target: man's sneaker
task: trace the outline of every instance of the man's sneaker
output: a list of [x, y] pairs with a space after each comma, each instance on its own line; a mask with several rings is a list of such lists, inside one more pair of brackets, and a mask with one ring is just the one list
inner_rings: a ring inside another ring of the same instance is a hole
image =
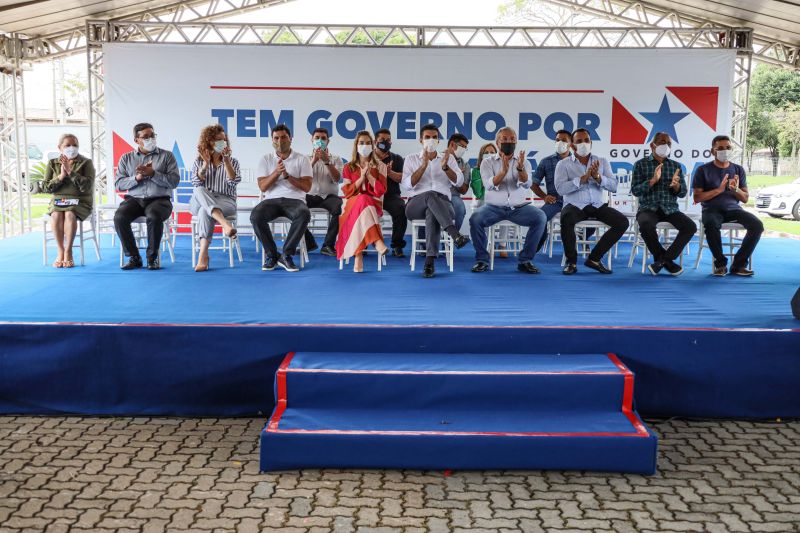
[[480, 273], [485, 272], [489, 270], [489, 265], [483, 261], [479, 261], [475, 263], [475, 264], [471, 269], [472, 272], [476, 273]]
[[294, 263], [292, 257], [286, 254], [282, 254], [277, 260], [277, 264], [289, 272], [296, 272], [300, 270]]
[[275, 269], [277, 265], [277, 258], [273, 256], [268, 256], [262, 266], [262, 271], [271, 271]]
[[312, 241], [306, 241], [306, 249], [309, 253], [310, 252], [317, 250], [318, 246], [318, 245], [315, 240], [310, 240]]
[[750, 270], [745, 267], [741, 267], [737, 268], [732, 268], [730, 272], [733, 275], [745, 277], [749, 277], [754, 275], [754, 271]]
[[684, 270], [683, 267], [673, 261], [669, 261], [664, 264], [664, 268], [668, 271], [670, 275], [674, 276], [678, 276], [682, 274]]
[[584, 263], [584, 265], [597, 271], [603, 274], [612, 274], [612, 270], [606, 267], [599, 261], [591, 260], [593, 259], [588, 259]]
[[123, 270], [131, 270], [141, 268], [143, 265], [142, 260], [140, 256], [133, 256], [120, 268]]
[[435, 268], [434, 263], [432, 260], [431, 262], [427, 262], [424, 264], [422, 276], [425, 278], [431, 278], [435, 276]]
[[336, 257], [336, 251], [333, 247], [329, 246], [323, 246], [320, 252], [323, 255], [332, 257]]
[[160, 269], [160, 261], [157, 257], [153, 259], [148, 259], [147, 265], [147, 269], [150, 270], [156, 270]]
[[721, 277], [725, 276], [727, 273], [727, 266], [723, 264], [724, 265], [718, 265], [714, 264], [712, 272], [712, 275], [716, 276]]
[[567, 263], [565, 267], [562, 272], [565, 275], [571, 275], [575, 274], [578, 270], [576, 264], [572, 263]]
[[391, 255], [394, 257], [400, 258], [404, 258], [405, 256], [404, 251], [402, 247], [393, 247], [391, 251]]
[[540, 270], [531, 262], [524, 262], [518, 264], [517, 269], [518, 271], [530, 274], [539, 274]]
[[661, 262], [657, 261], [647, 266], [651, 274], [655, 276], [659, 274], [661, 270], [665, 267], [665, 264]]
[[458, 236], [454, 238], [454, 244], [457, 249], [459, 249], [463, 247], [467, 244], [468, 244], [470, 239], [465, 235], [459, 234]]

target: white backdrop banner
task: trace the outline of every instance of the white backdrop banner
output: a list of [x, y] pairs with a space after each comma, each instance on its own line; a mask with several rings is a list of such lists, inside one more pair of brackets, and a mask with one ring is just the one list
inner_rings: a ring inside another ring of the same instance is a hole
[[348, 160], [356, 131], [388, 128], [393, 133], [393, 151], [404, 156], [419, 149], [419, 129], [424, 123], [435, 122], [445, 138], [458, 131], [470, 139], [468, 158], [475, 159], [482, 144], [494, 141], [495, 131], [509, 125], [518, 131], [518, 149], [524, 149], [534, 169], [540, 159], [553, 153], [555, 131], [583, 127], [591, 132], [594, 153], [607, 157], [624, 185], [636, 160], [649, 154], [648, 143], [655, 131], [667, 131], [673, 136], [673, 156], [691, 172], [696, 165], [708, 159], [712, 136], [729, 132], [735, 52], [728, 50], [613, 50], [429, 48], [348, 48], [280, 46], [197, 46], [120, 43], [104, 45], [109, 168], [113, 168], [119, 157], [133, 145], [133, 124], [147, 121], [154, 125], [160, 147], [173, 150], [181, 166], [191, 168], [201, 127], [218, 122], [225, 127], [245, 178], [238, 192], [244, 196], [258, 195], [253, 175], [258, 157], [271, 150], [271, 128], [282, 122], [293, 132], [293, 148], [305, 154], [311, 151], [310, 131], [321, 126], [331, 131], [330, 151]]

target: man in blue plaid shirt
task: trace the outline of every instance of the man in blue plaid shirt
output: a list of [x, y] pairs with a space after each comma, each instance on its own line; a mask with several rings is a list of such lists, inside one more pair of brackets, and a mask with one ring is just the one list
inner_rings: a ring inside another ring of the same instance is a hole
[[[667, 133], [657, 132], [650, 144], [651, 155], [639, 160], [634, 164], [631, 189], [632, 194], [639, 199], [637, 221], [641, 235], [655, 261], [647, 267], [652, 274], [657, 275], [664, 268], [673, 276], [678, 276], [683, 272], [683, 268], [675, 262], [697, 230], [696, 224], [687, 216], [680, 211], [677, 199], [685, 197], [687, 193], [687, 185], [678, 162], [669, 158], [671, 151], [671, 138]], [[659, 222], [669, 222], [679, 233], [666, 250], [661, 244], [656, 227]]]

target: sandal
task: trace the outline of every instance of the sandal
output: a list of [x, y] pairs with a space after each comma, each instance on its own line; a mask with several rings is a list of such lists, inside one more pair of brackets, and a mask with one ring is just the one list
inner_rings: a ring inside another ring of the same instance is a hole
[[236, 228], [231, 228], [230, 232], [227, 234], [225, 235], [231, 240], [236, 240], [238, 237]]
[[66, 260], [62, 262], [62, 267], [65, 268], [73, 268], [75, 265], [74, 260]]
[[57, 260], [52, 263], [52, 267], [55, 268], [62, 268], [63, 266], [63, 261], [62, 261]]

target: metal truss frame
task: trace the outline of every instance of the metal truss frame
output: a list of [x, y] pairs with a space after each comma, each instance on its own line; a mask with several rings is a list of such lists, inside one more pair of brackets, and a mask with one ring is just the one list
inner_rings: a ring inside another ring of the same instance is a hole
[[27, 143], [25, 121], [24, 89], [21, 66], [19, 58], [22, 41], [15, 36], [4, 42], [5, 54], [15, 59], [4, 64], [0, 70], [0, 217], [3, 237], [24, 233], [31, 229], [30, 195], [29, 180], [27, 174]]

